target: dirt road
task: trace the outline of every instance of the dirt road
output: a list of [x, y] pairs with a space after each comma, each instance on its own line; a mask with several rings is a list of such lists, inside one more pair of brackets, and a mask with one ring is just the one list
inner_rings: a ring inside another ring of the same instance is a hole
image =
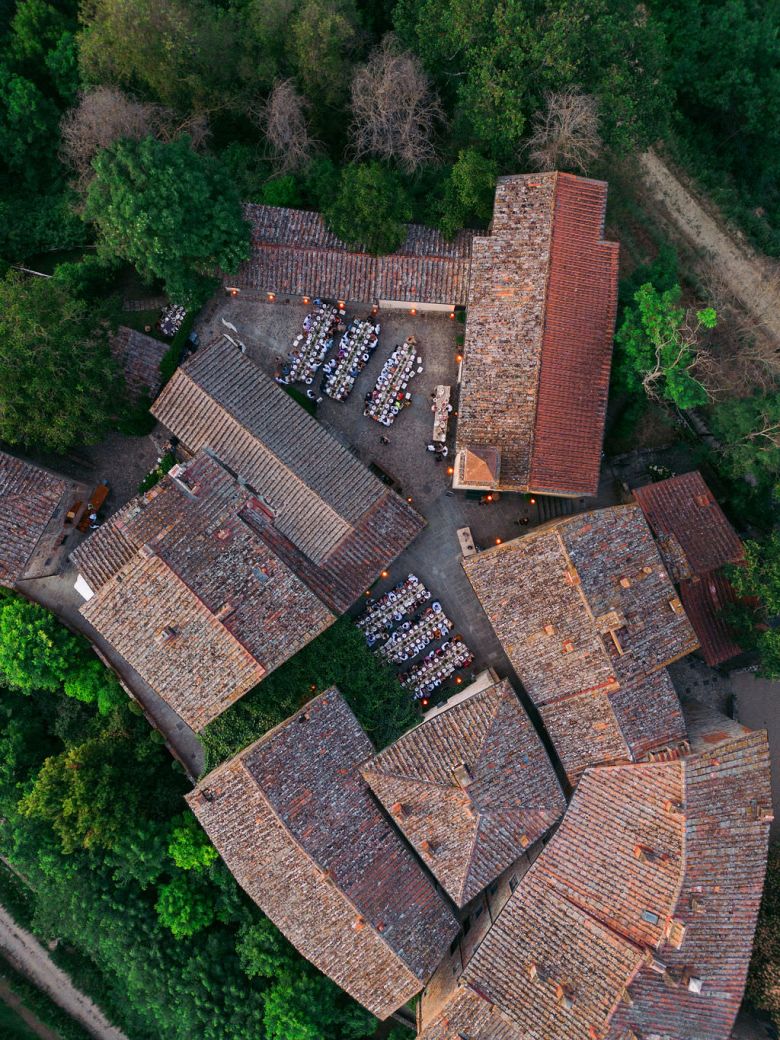
[[729, 234], [690, 192], [656, 152], [648, 150], [639, 159], [642, 176], [651, 200], [662, 210], [672, 226], [701, 259], [702, 264], [709, 267], [774, 341], [780, 346], [780, 280], [769, 261], [755, 253], [748, 245]]
[[83, 994], [74, 987], [67, 975], [54, 964], [44, 947], [31, 935], [18, 926], [4, 908], [0, 907], [0, 949], [17, 970], [24, 974], [79, 1023], [97, 1040], [127, 1040], [126, 1035], [110, 1024], [100, 1010]]

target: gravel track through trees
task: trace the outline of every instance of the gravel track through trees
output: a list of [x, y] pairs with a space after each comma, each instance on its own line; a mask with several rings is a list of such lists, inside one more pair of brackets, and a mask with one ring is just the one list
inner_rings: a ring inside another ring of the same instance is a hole
[[124, 1033], [110, 1024], [104, 1015], [91, 1000], [74, 987], [68, 976], [54, 964], [45, 948], [29, 933], [19, 927], [7, 911], [0, 906], [0, 950], [15, 968], [23, 974], [98, 1040], [128, 1040]]
[[652, 148], [639, 157], [643, 180], [653, 202], [663, 209], [673, 227], [701, 257], [703, 264], [712, 269], [717, 277], [740, 302], [759, 325], [780, 347], [780, 280], [770, 261], [753, 251], [750, 246], [729, 234], [713, 215], [698, 201]]

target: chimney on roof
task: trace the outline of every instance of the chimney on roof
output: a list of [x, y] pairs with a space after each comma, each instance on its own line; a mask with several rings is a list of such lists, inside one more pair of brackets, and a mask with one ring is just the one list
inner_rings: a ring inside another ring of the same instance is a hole
[[709, 495], [705, 494], [699, 494], [695, 496], [695, 500], [696, 504], [705, 509], [710, 503], [710, 499]]
[[573, 992], [571, 988], [562, 984], [558, 984], [556, 987], [556, 999], [560, 1006], [567, 1010], [571, 1010], [573, 1008], [574, 1000]]
[[679, 614], [683, 613], [682, 603], [678, 596], [675, 596], [669, 599], [669, 606], [674, 613]]
[[467, 765], [464, 761], [453, 767], [452, 772], [454, 779], [458, 786], [464, 789], [471, 785], [473, 778]]
[[683, 810], [683, 806], [681, 802], [673, 800], [667, 800], [664, 804], [664, 811], [671, 814], [682, 814]]
[[420, 847], [423, 852], [428, 855], [431, 855], [435, 853], [435, 846], [431, 841], [427, 839], [423, 839], [420, 843]]
[[625, 576], [620, 578], [619, 582], [620, 586], [626, 589], [630, 588], [631, 584], [630, 578]]
[[676, 949], [680, 949], [683, 943], [685, 934], [686, 927], [683, 922], [674, 919], [670, 919], [667, 924], [666, 929], [666, 936], [668, 943]]
[[633, 854], [635, 859], [644, 862], [651, 862], [657, 858], [655, 851], [650, 847], [644, 844], [638, 843], [633, 846]]
[[168, 625], [159, 630], [156, 637], [157, 642], [162, 645], [170, 642], [175, 639], [178, 633], [175, 627]]
[[361, 915], [357, 915], [353, 922], [352, 926], [355, 931], [360, 931], [365, 927], [366, 923], [365, 918]]
[[401, 802], [396, 802], [391, 805], [391, 813], [398, 821], [405, 819], [406, 813], [404, 806]]
[[539, 975], [537, 963], [532, 961], [529, 964], [527, 969], [529, 978], [531, 981], [535, 981]]
[[703, 901], [695, 895], [691, 895], [689, 902], [689, 908], [692, 913], [703, 913], [705, 910], [705, 905]]

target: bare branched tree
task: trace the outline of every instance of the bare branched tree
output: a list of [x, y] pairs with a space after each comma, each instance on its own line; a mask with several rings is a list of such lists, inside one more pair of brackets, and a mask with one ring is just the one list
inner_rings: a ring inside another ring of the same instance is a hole
[[536, 113], [532, 122], [533, 131], [528, 142], [530, 158], [538, 168], [543, 170], [572, 169], [585, 172], [601, 151], [602, 143], [599, 132], [598, 103], [595, 98], [573, 87], [566, 90], [546, 93], [544, 110]]
[[65, 162], [75, 170], [78, 187], [85, 188], [92, 175], [91, 163], [96, 153], [121, 139], [139, 140], [149, 135], [153, 135], [163, 140], [172, 140], [184, 134], [190, 134], [194, 147], [201, 147], [208, 134], [208, 123], [204, 115], [197, 113], [183, 118], [161, 105], [139, 102], [115, 87], [100, 86], [81, 92], [76, 106], [65, 113], [61, 121], [62, 153]]
[[287, 173], [302, 169], [311, 158], [316, 148], [316, 143], [309, 133], [306, 118], [307, 101], [299, 94], [291, 79], [276, 81], [267, 101], [259, 111], [259, 121], [265, 130], [267, 140], [275, 156], [277, 172]]
[[411, 53], [400, 50], [396, 40], [391, 33], [371, 55], [367, 64], [357, 69], [351, 85], [351, 104], [353, 119], [351, 127], [352, 145], [357, 159], [369, 155], [397, 161], [409, 173], [435, 157], [434, 130], [444, 117], [443, 109], [418, 58]]

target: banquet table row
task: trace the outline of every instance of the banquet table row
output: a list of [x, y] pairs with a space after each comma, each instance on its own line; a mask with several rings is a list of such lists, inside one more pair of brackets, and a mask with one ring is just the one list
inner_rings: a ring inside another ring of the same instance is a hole
[[333, 345], [335, 333], [339, 330], [341, 314], [336, 306], [324, 304], [316, 310], [306, 315], [303, 324], [303, 331], [295, 337], [292, 349], [288, 356], [289, 361], [282, 373], [287, 382], [297, 382], [312, 383], [328, 352]]
[[415, 574], [409, 574], [407, 578], [375, 601], [371, 602], [356, 623], [363, 632], [369, 645], [387, 637], [394, 624], [401, 622], [421, 604], [431, 599], [431, 593]]
[[417, 620], [404, 622], [390, 637], [378, 651], [378, 655], [396, 664], [402, 663], [422, 653], [433, 642], [447, 637], [453, 624], [445, 614], [440, 603], [434, 601]]
[[411, 403], [411, 392], [407, 390], [409, 382], [415, 375], [424, 372], [414, 336], [410, 336], [402, 345], [396, 346], [384, 365], [373, 390], [366, 395], [364, 413], [385, 426], [390, 426], [403, 407]]
[[368, 362], [379, 343], [380, 326], [369, 319], [355, 319], [348, 326], [340, 342], [336, 355], [325, 364], [324, 369], [325, 378], [324, 391], [331, 398], [341, 401], [346, 400], [354, 386], [356, 378]]
[[402, 687], [413, 690], [416, 698], [420, 699], [424, 698], [435, 690], [459, 669], [468, 667], [473, 661], [473, 655], [461, 638], [456, 636], [452, 641], [443, 643], [438, 649], [430, 651], [424, 659], [398, 678]]

